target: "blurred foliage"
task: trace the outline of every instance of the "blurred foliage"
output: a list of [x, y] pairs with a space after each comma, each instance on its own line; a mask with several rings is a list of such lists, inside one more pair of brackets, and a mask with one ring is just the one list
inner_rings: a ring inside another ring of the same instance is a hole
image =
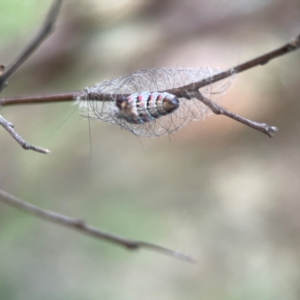
[[[15, 128], [28, 142], [51, 149], [52, 154], [48, 156], [22, 150], [4, 130], [0, 130], [0, 184], [2, 188], [18, 197], [47, 209], [83, 219], [95, 226], [131, 238], [156, 243], [191, 254], [200, 261], [194, 266], [147, 251], [130, 252], [43, 221], [0, 203], [0, 299], [65, 299], [299, 299], [300, 263], [300, 224], [299, 220], [300, 202], [299, 105], [300, 55], [298, 51], [269, 64], [235, 76], [228, 90], [222, 97], [222, 104], [241, 115], [279, 127], [279, 132], [272, 139], [223, 117], [213, 116], [202, 122], [195, 122], [169, 138], [153, 139], [138, 138], [113, 125], [91, 122], [91, 140], [89, 136], [89, 125], [69, 103], [3, 108], [1, 114], [15, 124]], [[299, 0], [231, 1], [215, 1], [193, 0], [139, 1], [65, 0], [55, 32], [29, 60], [11, 80], [3, 96], [76, 91], [103, 79], [127, 74], [137, 70], [161, 67], [196, 67], [204, 66], [227, 68], [280, 46], [299, 34], [300, 4]], [[0, 47], [1, 63], [10, 63], [39, 28], [51, 1], [22, 0], [1, 0], [0, 5]]]

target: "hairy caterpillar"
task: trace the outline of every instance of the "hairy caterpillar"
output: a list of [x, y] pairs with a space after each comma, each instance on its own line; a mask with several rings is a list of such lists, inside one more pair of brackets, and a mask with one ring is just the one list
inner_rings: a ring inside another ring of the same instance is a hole
[[[160, 68], [162, 69], [142, 70], [126, 76], [110, 80], [106, 80], [91, 87], [85, 89], [83, 96], [76, 100], [80, 107], [88, 118], [100, 120], [107, 123], [116, 124], [129, 131], [137, 135], [142, 136], [154, 137], [172, 133], [193, 121], [201, 119], [210, 114], [211, 110], [197, 99], [176, 98], [171, 92], [166, 92], [166, 90], [171, 90], [211, 76], [219, 72], [207, 68], [195, 69], [173, 68], [174, 69]], [[214, 94], [221, 94], [226, 87], [221, 82], [221, 89], [220, 84], [210, 85], [203, 88], [201, 92], [211, 97]], [[106, 101], [102, 101], [105, 97]]]

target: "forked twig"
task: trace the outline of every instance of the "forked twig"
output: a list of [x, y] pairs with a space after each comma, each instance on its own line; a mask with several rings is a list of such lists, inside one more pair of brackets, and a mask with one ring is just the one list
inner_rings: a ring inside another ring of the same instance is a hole
[[[276, 127], [265, 124], [252, 121], [236, 114], [218, 105], [209, 99], [205, 97], [200, 93], [199, 89], [206, 86], [229, 77], [233, 75], [244, 71], [259, 65], [263, 65], [274, 59], [299, 49], [300, 45], [300, 35], [293, 40], [279, 48], [253, 59], [222, 72], [216, 74], [183, 86], [157, 91], [160, 92], [167, 92], [179, 98], [183, 98], [187, 99], [196, 98], [207, 106], [216, 114], [221, 114], [241, 123], [254, 129], [262, 132], [271, 137], [277, 131]], [[0, 105], [4, 106], [26, 104], [30, 104], [58, 102], [72, 101], [76, 99], [87, 99], [92, 102], [96, 101], [104, 102], [127, 97], [131, 94], [106, 93], [100, 90], [99, 92], [89, 93], [85, 91], [61, 94], [44, 95], [15, 97], [0, 99]]]
[[[186, 85], [176, 88], [169, 89], [163, 91], [173, 94], [178, 97], [184, 97], [188, 99], [191, 97], [187, 94], [206, 86], [227, 78], [235, 74], [241, 73], [254, 67], [267, 64], [270, 61], [294, 51], [300, 49], [300, 35], [286, 44], [272, 51], [258, 57], [219, 73], [188, 85]], [[29, 104], [40, 104], [58, 102], [72, 101], [82, 94], [82, 92], [73, 92], [69, 93], [56, 94], [44, 95], [23, 96], [9, 97], [0, 99], [0, 106], [5, 106]], [[99, 94], [95, 101], [112, 101], [112, 97], [111, 93], [107, 94]], [[114, 96], [117, 97], [122, 96], [116, 93]], [[127, 94], [122, 94], [124, 97]]]
[[[40, 31], [37, 35], [29, 44], [23, 51], [13, 64], [5, 70], [4, 65], [1, 65], [0, 80], [0, 94], [8, 84], [8, 80], [21, 66], [40, 45], [52, 31], [56, 19], [62, 3], [62, 0], [55, 0], [52, 5], [46, 18], [43, 26]], [[31, 145], [24, 140], [13, 128], [13, 124], [4, 119], [1, 115], [0, 117], [0, 125], [9, 132], [14, 139], [25, 149], [28, 150], [28, 149], [47, 154], [51, 152], [47, 149], [45, 149], [37, 146]], [[0, 108], [2, 106], [0, 102]]]
[[[258, 57], [219, 73], [196, 82], [176, 88], [168, 89], [160, 92], [167, 92], [179, 97], [190, 99], [189, 93], [192, 93], [201, 88], [227, 78], [235, 74], [237, 74], [257, 66], [266, 64], [270, 61], [284, 55], [299, 49], [300, 47], [300, 35], [286, 44], [272, 51]], [[56, 94], [44, 95], [35, 95], [23, 96], [9, 97], [0, 99], [0, 107], [5, 106], [29, 104], [41, 104], [57, 102], [61, 102], [72, 101], [82, 94], [82, 92], [73, 92], [69, 93]], [[95, 101], [112, 101], [112, 94], [110, 93], [106, 94], [99, 94]], [[114, 94], [114, 97], [125, 96], [127, 94]]]
[[71, 217], [56, 213], [52, 211], [43, 209], [20, 199], [0, 189], [0, 199], [1, 201], [34, 215], [42, 219], [47, 220], [53, 223], [59, 224], [72, 229], [94, 237], [123, 247], [130, 250], [147, 249], [165, 254], [185, 261], [192, 262], [196, 262], [196, 260], [192, 257], [176, 251], [157, 245], [141, 241], [137, 241], [123, 238], [123, 237], [106, 232], [87, 224], [83, 220], [71, 218]]

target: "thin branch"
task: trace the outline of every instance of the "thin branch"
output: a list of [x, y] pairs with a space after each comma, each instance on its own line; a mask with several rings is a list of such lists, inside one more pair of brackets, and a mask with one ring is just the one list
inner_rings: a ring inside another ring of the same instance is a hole
[[[78, 96], [79, 98], [83, 93], [81, 92], [76, 92], [72, 93], [66, 93], [56, 94], [44, 95], [22, 96], [11, 97], [0, 99], [0, 107], [3, 106], [21, 105], [24, 104], [43, 104], [50, 103], [67, 102], [76, 100]], [[111, 102], [111, 96], [110, 98], [109, 102], [110, 100]]]
[[184, 254], [161, 246], [145, 242], [126, 239], [117, 235], [112, 234], [98, 229], [97, 228], [87, 224], [83, 220], [77, 219], [72, 218], [61, 214], [56, 213], [52, 211], [43, 209], [18, 198], [0, 189], [0, 201], [34, 215], [42, 219], [67, 227], [80, 232], [94, 237], [123, 247], [130, 250], [137, 250], [142, 248], [165, 254], [185, 261], [192, 262], [196, 262], [196, 260], [190, 256]]
[[50, 153], [50, 150], [36, 146], [32, 145], [28, 143], [14, 130], [14, 126], [13, 124], [9, 122], [0, 115], [0, 125], [4, 127], [11, 135], [21, 146], [23, 149], [28, 150], [33, 150], [41, 153], [48, 154]]
[[23, 51], [13, 64], [6, 70], [5, 70], [0, 78], [0, 93], [4, 89], [7, 84], [7, 81], [20, 67], [30, 56], [34, 52], [53, 30], [54, 24], [61, 6], [63, 0], [55, 0], [52, 5], [42, 27], [37, 35], [29, 44]]
[[222, 72], [194, 83], [177, 88], [170, 89], [166, 91], [179, 97], [187, 97], [186, 92], [192, 92], [199, 89], [203, 87], [224, 79], [229, 77], [235, 74], [240, 73], [247, 70], [260, 65], [265, 65], [270, 61], [284, 55], [299, 49], [300, 47], [300, 35], [299, 35], [288, 43], [279, 48], [253, 59]]
[[[54, 25], [56, 19], [62, 3], [62, 0], [55, 0], [52, 5], [46, 18], [44, 24], [37, 35], [29, 44], [23, 51], [13, 64], [8, 68], [6, 70], [4, 65], [0, 65], [0, 94], [8, 84], [8, 80], [20, 67], [40, 45], [45, 38], [50, 34], [53, 29]], [[31, 145], [24, 140], [13, 128], [13, 124], [5, 120], [0, 114], [0, 125], [4, 127], [11, 135], [24, 149], [28, 149], [47, 154], [51, 152], [47, 149], [45, 149], [37, 146]], [[1, 109], [1, 102], [0, 107]]]
[[193, 96], [202, 102], [211, 109], [211, 110], [214, 114], [227, 116], [228, 117], [243, 124], [261, 132], [269, 136], [269, 137], [273, 137], [274, 133], [278, 131], [278, 128], [264, 123], [260, 123], [247, 119], [236, 114], [231, 112], [215, 103], [209, 99], [205, 97], [197, 90], [194, 94]]

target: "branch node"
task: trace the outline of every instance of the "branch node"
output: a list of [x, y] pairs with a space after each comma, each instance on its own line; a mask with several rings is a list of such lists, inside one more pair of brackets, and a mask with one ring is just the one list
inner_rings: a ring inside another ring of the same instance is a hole
[[6, 67], [6, 65], [2, 64], [0, 66], [0, 77], [2, 77], [5, 69]]
[[292, 48], [292, 50], [299, 48], [300, 48], [300, 35], [298, 36], [290, 42], [290, 44]]
[[260, 124], [265, 128], [266, 132], [266, 133], [269, 137], [273, 137], [274, 136], [274, 132], [275, 134], [278, 130], [278, 128], [274, 126], [271, 126], [267, 124], [263, 123], [264, 124]]
[[75, 221], [74, 224], [77, 228], [82, 229], [84, 229], [86, 225], [86, 221], [84, 220], [79, 220], [81, 219], [77, 220], [76, 219], [76, 223]]
[[133, 242], [129, 242], [126, 244], [126, 248], [130, 250], [138, 250], [140, 248], [139, 243]]

